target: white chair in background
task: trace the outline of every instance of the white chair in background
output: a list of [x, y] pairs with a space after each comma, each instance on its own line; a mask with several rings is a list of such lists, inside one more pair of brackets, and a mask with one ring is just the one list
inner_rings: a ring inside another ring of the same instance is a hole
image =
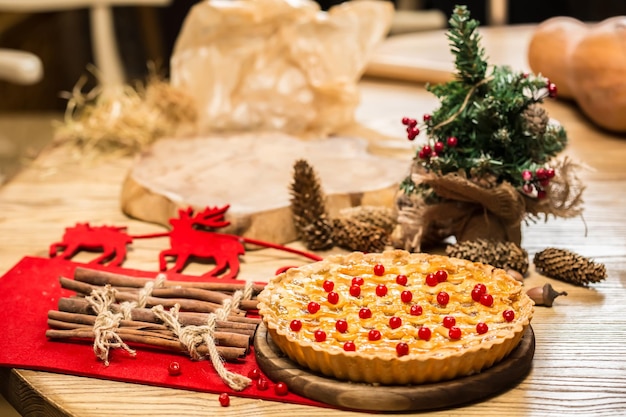
[[26, 85], [33, 84], [41, 80], [43, 76], [43, 66], [41, 60], [34, 54], [27, 52], [9, 49], [0, 49], [0, 80], [3, 80], [18, 84]]
[[[90, 11], [91, 36], [95, 65], [99, 70], [100, 82], [103, 87], [123, 85], [125, 81], [123, 64], [122, 64], [115, 36], [112, 6], [166, 6], [173, 0], [0, 0], [0, 11], [11, 12], [25, 12], [30, 13], [49, 12], [73, 9], [86, 8]], [[43, 75], [43, 67], [39, 58], [29, 53], [4, 49], [0, 49], [0, 79], [23, 84], [31, 84], [40, 80]]]

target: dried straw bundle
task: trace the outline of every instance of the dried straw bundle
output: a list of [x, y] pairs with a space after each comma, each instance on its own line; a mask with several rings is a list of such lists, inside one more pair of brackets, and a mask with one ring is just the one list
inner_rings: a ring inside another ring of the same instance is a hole
[[145, 85], [139, 84], [135, 87], [125, 85], [118, 88], [104, 88], [100, 85], [87, 92], [81, 91], [87, 81], [87, 77], [81, 77], [71, 93], [64, 95], [68, 100], [64, 123], [57, 127], [54, 140], [58, 144], [75, 147], [84, 154], [107, 155], [132, 155], [142, 150], [159, 138], [180, 134], [192, 126], [197, 118], [197, 112], [193, 100], [172, 86], [164, 79], [151, 75]]

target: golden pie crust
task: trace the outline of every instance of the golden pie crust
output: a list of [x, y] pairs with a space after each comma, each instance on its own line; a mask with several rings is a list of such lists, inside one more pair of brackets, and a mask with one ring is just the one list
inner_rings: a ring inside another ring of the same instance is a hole
[[[274, 343], [290, 358], [306, 368], [340, 380], [396, 385], [417, 384], [447, 380], [479, 372], [505, 358], [518, 344], [533, 315], [533, 302], [522, 289], [522, 285], [502, 270], [487, 265], [444, 256], [390, 250], [382, 253], [333, 255], [321, 261], [289, 270], [271, 279], [259, 296], [259, 311]], [[430, 338], [426, 340], [427, 330], [419, 330], [423, 327], [430, 329]]]

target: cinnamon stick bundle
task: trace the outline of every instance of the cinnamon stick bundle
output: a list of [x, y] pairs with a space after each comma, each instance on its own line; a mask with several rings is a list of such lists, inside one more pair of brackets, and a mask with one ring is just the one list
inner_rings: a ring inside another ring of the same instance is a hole
[[[100, 286], [111, 285], [115, 287], [129, 287], [140, 288], [144, 287], [147, 282], [155, 280], [151, 278], [145, 278], [135, 277], [104, 271], [90, 269], [81, 267], [76, 267], [74, 274], [74, 280]], [[214, 282], [192, 282], [184, 281], [164, 280], [163, 287], [174, 287], [193, 288], [228, 293], [232, 293], [239, 290], [244, 290], [245, 284], [238, 282], [237, 283], [231, 282], [218, 283]], [[264, 284], [253, 284], [252, 289], [254, 297], [261, 292], [265, 286]]]
[[[230, 295], [216, 291], [187, 287], [169, 287], [167, 288], [153, 288], [151, 291], [152, 301], [165, 305], [158, 301], [162, 299], [182, 299], [189, 300], [189, 305], [196, 308], [202, 309], [206, 308], [207, 311], [201, 310], [198, 312], [213, 312], [222, 306], [224, 301], [233, 298]], [[61, 276], [60, 281], [62, 288], [68, 289], [84, 295], [88, 295], [99, 286], [62, 277]], [[122, 301], [137, 301], [140, 288], [134, 287], [120, 287], [109, 284], [104, 285], [110, 285], [119, 292], [115, 299]], [[239, 304], [240, 310], [256, 310], [258, 306], [258, 301], [256, 300], [241, 300]], [[193, 303], [192, 300], [208, 303], [207, 304]], [[181, 308], [188, 310], [191, 309], [181, 304]]]
[[[138, 327], [129, 327], [128, 324], [120, 323], [120, 327], [115, 330], [123, 339], [126, 334], [134, 334], [139, 336], [143, 335], [165, 340], [170, 341], [178, 341], [177, 336], [170, 330], [166, 328], [146, 330]], [[218, 331], [214, 331], [213, 336], [218, 346], [222, 346], [243, 348], [246, 354], [250, 347], [250, 338], [246, 335], [234, 333]], [[48, 325], [54, 329], [61, 330], [92, 330], [95, 320], [94, 316], [91, 325], [51, 319], [48, 319]]]
[[[134, 343], [153, 346], [181, 353], [188, 353], [186, 347], [177, 340], [168, 340], [146, 332], [139, 334], [127, 332], [123, 332], [122, 329], [118, 329], [125, 342]], [[94, 340], [94, 334], [92, 328], [80, 328], [68, 330], [47, 329], [46, 336], [52, 339], [59, 339], [70, 338]], [[217, 346], [217, 350], [220, 356], [225, 360], [235, 360], [246, 355], [247, 350], [243, 348], [223, 346]], [[196, 348], [201, 355], [208, 355], [207, 346], [201, 345]]]
[[[231, 299], [235, 291], [244, 290], [245, 284], [224, 283], [220, 284], [197, 282], [166, 281], [163, 287], [151, 288], [148, 294], [141, 293], [141, 289], [154, 280], [146, 278], [138, 278], [102, 271], [91, 270], [78, 267], [73, 280], [60, 276], [59, 281], [62, 288], [73, 291], [78, 295], [68, 298], [59, 298], [57, 310], [48, 311], [48, 324], [47, 337], [55, 339], [89, 339], [93, 341], [95, 336], [96, 314], [91, 304], [85, 297], [104, 290], [104, 286], [110, 286], [115, 290], [113, 302], [106, 306], [112, 313], [124, 313], [125, 319], [118, 321], [115, 331], [125, 342], [145, 345], [173, 351], [190, 353], [187, 347], [179, 340], [180, 336], [171, 328], [163, 323], [161, 317], [148, 307], [161, 306], [168, 309], [177, 306], [183, 311], [177, 311], [176, 318], [182, 327], [182, 331], [194, 331], [203, 329], [189, 329], [188, 326], [203, 326], [216, 318], [213, 314], [224, 307], [224, 302]], [[235, 360], [248, 353], [260, 319], [246, 317], [245, 310], [257, 309], [257, 300], [239, 300], [238, 305], [230, 309], [226, 318], [216, 321], [211, 333], [212, 341], [216, 345], [219, 356], [224, 360]], [[208, 355], [208, 347], [202, 342], [196, 349], [200, 355]], [[129, 308], [119, 303], [134, 302], [146, 307]], [[264, 286], [255, 286], [252, 293], [258, 293]]]
[[[86, 314], [95, 314], [87, 299], [74, 297], [70, 298], [59, 298], [58, 305], [58, 310], [64, 312]], [[226, 321], [217, 321], [218, 325], [229, 326], [241, 328], [255, 328], [260, 323], [260, 319], [256, 318], [233, 315], [229, 315]], [[187, 312], [179, 312], [179, 322], [183, 325], [202, 325], [206, 324], [209, 318], [209, 313]], [[150, 309], [144, 308], [134, 308], [130, 310], [130, 314], [133, 320], [152, 323], [159, 323], [160, 321], [154, 313]], [[114, 313], [118, 313], [122, 311], [119, 304], [114, 304], [109, 307]], [[236, 324], [249, 325], [247, 326], [236, 326]]]
[[[221, 304], [193, 299], [181, 298], [162, 298], [149, 295], [146, 299], [146, 306], [162, 305], [165, 307], [170, 308], [178, 304], [182, 310], [188, 311], [208, 313], [214, 313], [223, 306]], [[67, 289], [74, 291], [81, 294], [88, 295], [99, 288], [95, 286], [61, 277], [60, 279], [61, 287]], [[118, 302], [129, 302], [133, 301], [137, 302], [139, 298], [137, 293], [121, 292], [117, 292], [115, 297]], [[238, 309], [233, 309], [230, 314], [246, 314]]]

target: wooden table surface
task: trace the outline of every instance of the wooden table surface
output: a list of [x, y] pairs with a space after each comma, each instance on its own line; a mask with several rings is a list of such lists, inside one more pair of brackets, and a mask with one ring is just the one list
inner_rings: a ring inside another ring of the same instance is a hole
[[[572, 104], [551, 101], [546, 105], [550, 115], [563, 123], [569, 133], [570, 143], [565, 153], [587, 166], [580, 174], [586, 184], [584, 218], [556, 219], [524, 226], [522, 245], [531, 255], [549, 246], [568, 249], [606, 264], [608, 279], [589, 288], [577, 287], [541, 276], [532, 267], [524, 285], [528, 288], [550, 282], [556, 289], [570, 293], [567, 297], [559, 297], [552, 308], [537, 307], [532, 323], [536, 339], [536, 350], [531, 372], [517, 387], [480, 403], [431, 413], [443, 416], [589, 416], [626, 414], [626, 223], [626, 137], [601, 131], [588, 122]], [[132, 160], [124, 159], [80, 162], [61, 150], [49, 150], [0, 190], [0, 273], [5, 272], [26, 255], [46, 256], [48, 245], [60, 237], [65, 227], [80, 221], [96, 224], [124, 224], [135, 234], [163, 231], [160, 227], [132, 220], [122, 214], [119, 207], [119, 191]], [[3, 369], [0, 381], [4, 394], [22, 415], [87, 416], [205, 416], [215, 414], [227, 416], [322, 416], [331, 413], [326, 409], [232, 397], [229, 408], [220, 407], [216, 395], [25, 370]], [[362, 104], [357, 113], [358, 119], [365, 125], [399, 137], [397, 141], [388, 141], [380, 146], [406, 160], [407, 169], [413, 152], [407, 140], [402, 140], [402, 129], [398, 122], [402, 116], [419, 117], [439, 104], [417, 83], [370, 79], [362, 82]], [[240, 277], [244, 279], [264, 280], [271, 276], [277, 266], [307, 262], [294, 256], [270, 249], [246, 253]], [[157, 270], [156, 255], [163, 242], [155, 239], [135, 243], [124, 266], [131, 268]], [[397, 54], [413, 55], [410, 43]], [[334, 410], [333, 415], [367, 415]], [[445, 39], [432, 48], [446, 47]], [[523, 29], [520, 36], [528, 36], [528, 29]], [[421, 54], [427, 56], [430, 51], [422, 49]], [[420, 45], [420, 35], [413, 35]]]

